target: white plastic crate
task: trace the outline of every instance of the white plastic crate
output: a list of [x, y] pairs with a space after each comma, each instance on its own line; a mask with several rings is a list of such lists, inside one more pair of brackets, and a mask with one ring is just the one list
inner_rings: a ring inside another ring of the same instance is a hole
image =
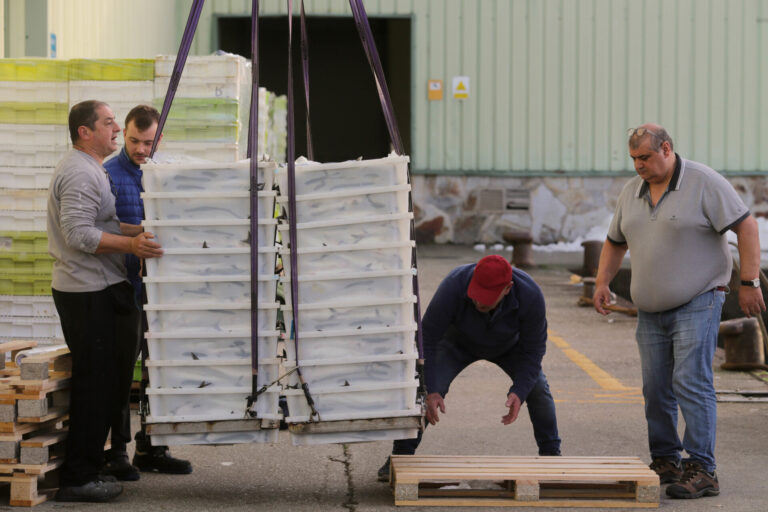
[[[297, 243], [300, 248], [309, 247], [400, 242], [410, 240], [410, 226], [413, 213], [399, 213], [397, 214], [365, 217], [348, 219], [301, 223], [297, 224], [296, 229]], [[289, 224], [281, 224], [278, 228], [283, 240], [287, 240], [289, 233]]]
[[[219, 303], [207, 304], [148, 304], [143, 308], [147, 314], [148, 322], [150, 331], [189, 333], [200, 332], [228, 332], [248, 330], [251, 328], [251, 304], [249, 302], [223, 304]], [[276, 329], [276, 321], [279, 302], [267, 303], [258, 303], [257, 316], [258, 321], [257, 330], [262, 331], [272, 331]]]
[[[354, 386], [310, 387], [309, 391], [314, 401], [314, 406], [322, 421], [327, 421], [389, 417], [416, 409], [417, 380], [413, 377], [410, 381], [402, 382], [379, 383]], [[285, 420], [290, 423], [307, 421], [311, 413], [302, 389], [287, 389], [283, 391], [286, 397], [289, 415]]]
[[[251, 394], [251, 385], [244, 387], [215, 387], [173, 389], [167, 388], [157, 389], [153, 387], [147, 389], [152, 420], [171, 418], [176, 421], [206, 421], [236, 419], [242, 419], [245, 414], [247, 397]], [[275, 386], [270, 390], [259, 396], [255, 408], [259, 417], [269, 419], [280, 419], [278, 403], [279, 389]]]
[[52, 297], [48, 296], [20, 296], [2, 295], [0, 298], [0, 316], [9, 317], [46, 317], [58, 319], [57, 311]]
[[56, 166], [69, 150], [67, 146], [63, 144], [57, 146], [53, 146], [27, 145], [29, 146], [17, 145], [4, 149], [0, 155], [0, 166], [5, 167], [46, 167], [51, 168]]
[[13, 316], [5, 317], [0, 317], [0, 332], [4, 337], [21, 338], [63, 338], [63, 335], [59, 319], [54, 317], [41, 317]]
[[[381, 187], [359, 188], [332, 192], [301, 195], [296, 195], [296, 223], [302, 223], [316, 221], [349, 219], [365, 216], [386, 215], [409, 212], [408, 202], [410, 185], [395, 185]], [[276, 198], [281, 207], [288, 212], [288, 196], [282, 195]], [[281, 194], [287, 193], [281, 189]]]
[[[185, 62], [182, 74], [182, 83], [185, 79], [195, 77], [199, 78], [212, 77], [230, 77], [243, 78], [243, 75], [248, 71], [249, 67], [245, 58], [241, 56], [233, 54], [226, 54], [222, 55], [196, 56], [189, 56]], [[176, 60], [176, 55], [158, 55], [155, 59], [155, 78], [172, 76]]]
[[163, 140], [159, 145], [156, 153], [154, 157], [155, 161], [168, 161], [183, 157], [195, 158], [225, 163], [234, 162], [245, 158], [247, 148], [242, 148], [238, 143], [208, 142], [189, 142], [167, 141]]
[[[303, 248], [299, 245], [297, 260], [299, 276], [330, 274], [335, 274], [342, 270], [348, 272], [361, 273], [375, 271], [393, 271], [410, 269], [412, 265], [412, 251], [416, 244], [412, 240], [402, 242], [392, 242], [388, 244], [364, 244]], [[290, 251], [282, 248], [280, 252], [286, 273], [290, 275], [291, 269]]]
[[48, 190], [36, 190], [22, 189], [0, 188], [0, 210], [38, 211], [44, 212], [47, 210]]
[[[208, 304], [212, 302], [225, 303], [236, 303], [250, 300], [251, 294], [250, 278], [248, 274], [234, 276], [208, 276], [204, 278], [197, 276], [151, 276], [143, 278], [144, 283], [150, 304]], [[277, 275], [259, 275], [258, 280], [258, 300], [262, 302], [269, 302], [275, 300], [276, 294]]]
[[[197, 219], [242, 219], [250, 217], [250, 194], [247, 190], [240, 192], [192, 192], [186, 193], [164, 192], [145, 192], [140, 195], [144, 199], [145, 217], [150, 220]], [[274, 218], [274, 200], [277, 194], [273, 191], [263, 191], [258, 193], [258, 218]]]
[[[186, 445], [225, 445], [242, 444], [265, 443], [274, 443], [278, 442], [279, 436], [279, 429], [275, 428], [263, 428], [259, 430], [255, 430], [228, 432], [218, 432], [187, 434], [175, 434], [161, 435], [155, 434], [151, 436], [152, 442], [155, 445], [171, 446]], [[209, 421], [204, 419], [200, 419], [197, 421]], [[195, 421], [194, 417], [189, 421]], [[397, 437], [398, 440], [403, 437]]]
[[[235, 359], [229, 360], [219, 359], [198, 361], [190, 360], [183, 361], [167, 360], [147, 360], [146, 364], [148, 371], [150, 384], [154, 389], [167, 388], [205, 388], [209, 386], [222, 387], [239, 387], [251, 385], [251, 363], [249, 359]], [[274, 376], [272, 380], [276, 378], [277, 364], [270, 365], [276, 368], [271, 372]]]
[[[297, 162], [295, 169], [296, 194], [301, 195], [342, 191], [348, 191], [356, 189], [408, 184], [408, 168], [409, 156], [393, 156], [387, 158], [360, 161], [356, 160], [336, 163], [303, 163]], [[280, 190], [287, 195], [287, 168], [283, 167], [278, 174]]]
[[[204, 245], [210, 248], [239, 248], [250, 247], [250, 219], [185, 220], [142, 221], [145, 230], [153, 233], [164, 249], [201, 247]], [[274, 244], [277, 219], [258, 219], [258, 243], [262, 246], [270, 246]]]
[[[317, 387], [327, 388], [337, 386], [348, 386], [369, 385], [390, 382], [404, 382], [417, 378], [415, 364], [418, 357], [416, 354], [394, 354], [396, 355], [358, 356], [349, 356], [333, 359], [305, 360], [300, 361], [301, 370], [304, 381], [312, 388]], [[295, 361], [286, 361], [284, 364], [287, 370], [293, 369], [296, 365]]]
[[[361, 300], [350, 302], [335, 300], [325, 303], [300, 305], [299, 310], [300, 332], [319, 331], [333, 331], [376, 328], [387, 328], [399, 325], [409, 325], [414, 322], [414, 312], [415, 296], [407, 298], [384, 300]], [[293, 321], [292, 305], [285, 305], [280, 307], [283, 313], [286, 329], [290, 332]]]
[[[154, 82], [147, 80], [116, 81], [104, 80], [73, 80], [68, 82], [69, 86], [69, 104], [73, 105], [83, 101], [94, 99], [108, 103], [113, 110], [117, 104], [124, 104], [131, 103], [134, 107], [139, 104], [151, 104], [154, 97]], [[123, 128], [124, 117], [117, 119], [119, 124]]]
[[54, 171], [54, 167], [0, 167], [0, 188], [33, 189], [46, 189], [49, 187], [52, 175]]
[[0, 145], [7, 149], [17, 146], [35, 146], [39, 148], [51, 146], [67, 146], [70, 142], [68, 126], [64, 125], [48, 124], [8, 124], [0, 123]]
[[[170, 332], [147, 332], [145, 336], [147, 340], [149, 355], [150, 359], [171, 360], [207, 360], [230, 359], [251, 359], [251, 348], [250, 329], [240, 332], [219, 333], [205, 332], [197, 332], [193, 334]], [[268, 359], [277, 357], [279, 331], [258, 331], [257, 345], [258, 355], [260, 359], [264, 358]]]
[[[251, 182], [250, 173], [250, 160], [243, 160], [225, 165], [214, 162], [167, 164], [158, 164], [150, 163], [142, 165], [144, 189], [148, 192], [172, 192], [176, 193], [195, 192], [209, 192], [240, 191], [249, 190]], [[268, 191], [272, 190], [274, 178], [275, 163], [260, 163], [257, 170], [257, 180], [260, 190]]]
[[67, 103], [68, 99], [68, 91], [67, 82], [9, 81], [0, 81], [0, 102], [42, 102]]
[[[300, 363], [305, 360], [349, 357], [352, 353], [356, 356], [365, 356], [407, 354], [412, 355], [417, 353], [415, 341], [416, 324], [412, 323], [407, 325], [378, 328], [366, 328], [320, 332], [314, 331], [300, 330], [299, 343], [299, 357]], [[285, 349], [288, 360], [295, 360], [295, 340], [285, 340]]]
[[[249, 102], [250, 86], [248, 82], [235, 80], [224, 77], [223, 78], [211, 77], [192, 77], [183, 79], [179, 82], [176, 94], [177, 97], [195, 98], [227, 98], [236, 99]], [[169, 82], [169, 77], [159, 76], [155, 78], [154, 87], [154, 98], [165, 98], [168, 90]]]
[[[179, 276], [197, 276], [201, 281], [210, 276], [247, 275], [251, 273], [251, 252], [249, 247], [242, 248], [195, 248], [189, 249], [185, 248], [165, 249], [162, 258], [153, 258], [145, 260], [148, 276], [170, 275]], [[258, 274], [274, 274], [277, 248], [273, 247], [258, 247]]]
[[47, 219], [47, 212], [44, 210], [29, 211], [0, 210], [0, 231], [46, 231]]
[[[298, 284], [299, 304], [326, 303], [332, 300], [344, 301], [377, 299], [382, 300], [409, 297], [413, 294], [412, 279], [413, 275], [410, 270], [400, 271], [352, 273], [341, 271], [337, 274], [327, 274], [320, 276], [302, 276]], [[283, 283], [286, 303], [291, 303], [292, 297], [290, 275], [279, 277]]]

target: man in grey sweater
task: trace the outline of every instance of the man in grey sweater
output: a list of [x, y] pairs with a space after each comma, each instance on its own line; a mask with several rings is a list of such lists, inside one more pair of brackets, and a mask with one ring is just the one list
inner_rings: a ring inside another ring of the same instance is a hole
[[117, 150], [116, 139], [120, 129], [107, 103], [90, 100], [73, 106], [69, 115], [69, 129], [73, 147], [57, 165], [49, 187], [47, 222], [49, 253], [53, 256], [52, 295], [60, 317], [65, 340], [72, 354], [69, 431], [60, 489], [56, 497], [58, 501], [108, 501], [122, 493], [122, 486], [112, 478], [100, 476], [104, 448], [114, 408], [121, 408], [130, 389], [130, 382], [120, 380], [115, 348], [124, 343], [136, 344], [139, 310], [126, 275], [123, 253], [130, 253], [142, 258], [160, 257], [163, 251], [151, 233], [143, 232], [141, 226], [120, 223], [115, 210], [115, 199], [108, 176], [102, 165], [104, 158]]

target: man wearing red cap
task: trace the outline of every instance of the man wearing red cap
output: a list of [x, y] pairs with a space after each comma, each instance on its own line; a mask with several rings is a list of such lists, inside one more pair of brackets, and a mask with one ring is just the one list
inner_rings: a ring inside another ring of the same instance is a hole
[[[433, 425], [439, 421], [439, 412], [446, 413], [444, 398], [453, 379], [465, 368], [476, 361], [485, 360], [495, 363], [508, 374], [513, 381], [505, 405], [510, 410], [501, 419], [505, 425], [515, 422], [523, 402], [527, 403], [540, 455], [561, 455], [554, 402], [541, 363], [546, 350], [547, 326], [543, 294], [531, 277], [519, 269], [513, 269], [507, 260], [497, 255], [483, 257], [478, 263], [459, 266], [450, 272], [439, 286], [423, 317], [422, 328], [424, 347], [427, 406], [426, 419]], [[398, 455], [413, 455], [421, 440], [421, 432], [417, 438], [395, 441], [392, 453]], [[387, 481], [389, 477], [389, 459], [378, 471], [379, 481]]]

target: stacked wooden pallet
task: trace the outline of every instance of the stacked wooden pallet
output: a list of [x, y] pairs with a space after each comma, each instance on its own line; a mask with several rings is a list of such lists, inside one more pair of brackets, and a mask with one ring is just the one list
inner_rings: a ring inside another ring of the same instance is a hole
[[[10, 483], [11, 491], [10, 504], [14, 506], [32, 506], [42, 502], [53, 495], [58, 477], [57, 470], [63, 462], [64, 442], [67, 434], [68, 390], [71, 373], [71, 357], [66, 346], [28, 356], [15, 363], [19, 351], [34, 347], [35, 341], [13, 341], [0, 344], [2, 366], [0, 382], [0, 481]], [[4, 357], [7, 352], [11, 353], [11, 361], [6, 362]]]
[[525, 457], [503, 456], [392, 456], [390, 481], [394, 492], [396, 505], [415, 506], [463, 506], [496, 507], [507, 506], [604, 508], [608, 507], [655, 508], [659, 505], [659, 478], [641, 459], [630, 457]]

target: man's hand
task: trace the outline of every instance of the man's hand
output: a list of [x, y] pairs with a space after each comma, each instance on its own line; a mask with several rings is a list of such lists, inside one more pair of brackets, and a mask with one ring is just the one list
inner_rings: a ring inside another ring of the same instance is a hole
[[429, 393], [426, 398], [427, 406], [426, 419], [430, 424], [434, 425], [439, 421], [438, 408], [444, 415], [446, 411], [443, 397], [438, 393]]
[[605, 309], [605, 305], [606, 306], [612, 303], [612, 298], [610, 290], [608, 286], [604, 285], [600, 286], [596, 286], [595, 291], [593, 297], [593, 305], [597, 312], [603, 315], [606, 315], [610, 313], [610, 310]]
[[136, 256], [140, 258], [153, 258], [162, 256], [163, 252], [161, 245], [150, 240], [155, 238], [151, 232], [144, 232], [139, 234], [131, 239], [131, 252]]
[[740, 286], [738, 298], [740, 307], [747, 317], [756, 316], [766, 310], [761, 288], [755, 288], [748, 286]]
[[514, 393], [509, 393], [508, 398], [505, 404], [506, 407], [509, 407], [509, 413], [502, 417], [502, 423], [506, 425], [513, 423], [516, 419], [519, 413], [521, 406], [521, 401], [519, 397]]

